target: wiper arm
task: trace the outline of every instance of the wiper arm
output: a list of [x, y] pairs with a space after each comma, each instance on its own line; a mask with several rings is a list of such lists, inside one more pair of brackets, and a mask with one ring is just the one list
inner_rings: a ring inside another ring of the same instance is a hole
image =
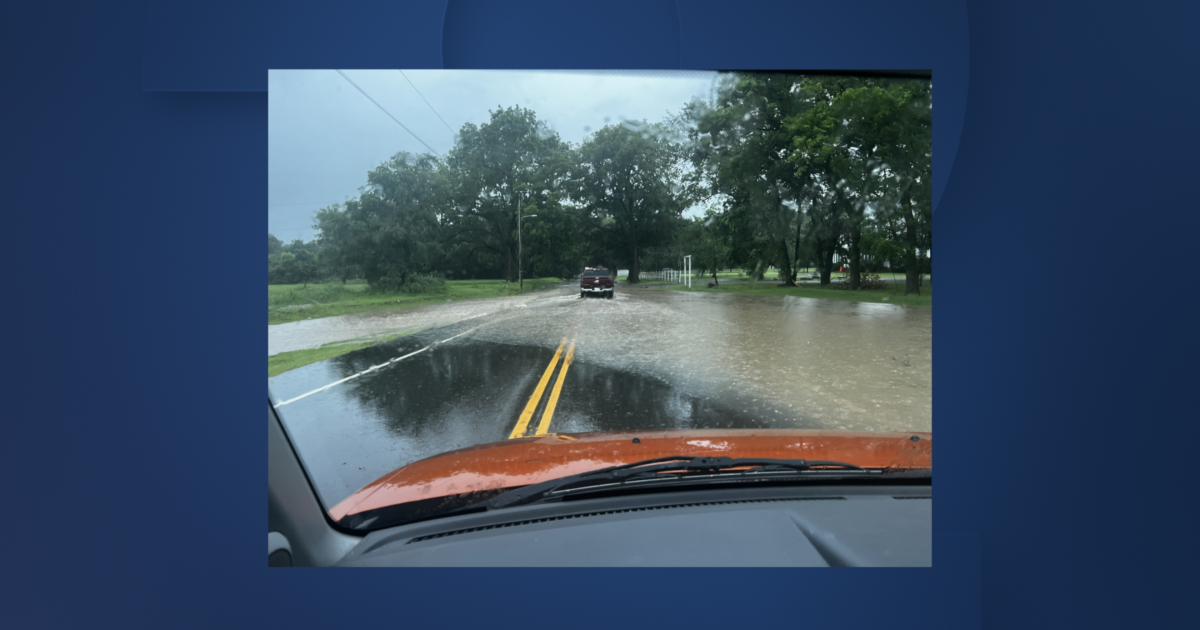
[[605, 468], [551, 480], [512, 490], [496, 496], [487, 501], [487, 509], [499, 509], [562, 498], [561, 493], [597, 486], [620, 485], [630, 481], [683, 479], [742, 468], [748, 469], [737, 474], [750, 475], [779, 472], [799, 474], [819, 473], [825, 469], [835, 469], [846, 474], [867, 475], [873, 472], [852, 464], [832, 461], [816, 460], [672, 456]]

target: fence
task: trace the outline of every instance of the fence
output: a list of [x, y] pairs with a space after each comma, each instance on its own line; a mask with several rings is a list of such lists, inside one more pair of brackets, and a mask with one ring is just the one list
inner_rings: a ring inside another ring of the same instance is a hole
[[[640, 277], [643, 280], [650, 280], [674, 282], [683, 282], [687, 274], [678, 270], [670, 269], [663, 269], [658, 271], [651, 271], [641, 272]], [[698, 277], [694, 272], [691, 275], [693, 279]]]

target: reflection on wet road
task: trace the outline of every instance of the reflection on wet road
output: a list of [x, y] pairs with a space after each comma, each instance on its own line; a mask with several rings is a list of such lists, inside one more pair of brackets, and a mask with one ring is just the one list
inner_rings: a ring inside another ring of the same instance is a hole
[[[573, 432], [678, 428], [817, 428], [931, 431], [931, 310], [890, 305], [722, 294], [709, 295], [638, 289], [618, 290], [615, 299], [581, 299], [573, 287], [565, 287], [512, 307], [422, 332], [279, 375], [268, 381], [281, 415], [328, 507], [365, 484], [404, 464], [450, 450], [509, 438], [532, 405], [524, 432]], [[300, 396], [349, 377], [346, 381], [295, 401]], [[565, 373], [566, 355], [573, 346], [573, 356]]]

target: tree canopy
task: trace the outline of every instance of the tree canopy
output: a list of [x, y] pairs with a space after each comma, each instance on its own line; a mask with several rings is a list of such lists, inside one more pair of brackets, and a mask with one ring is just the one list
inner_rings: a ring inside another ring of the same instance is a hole
[[452, 150], [445, 157], [399, 153], [369, 172], [358, 197], [318, 210], [314, 225], [319, 234], [312, 243], [284, 243], [269, 234], [269, 282], [364, 278], [374, 289], [419, 291], [435, 278], [506, 278], [573, 275], [590, 265], [628, 268], [630, 282], [637, 282], [643, 269], [676, 265], [681, 255], [692, 254], [696, 270], [714, 275], [719, 268], [742, 267], [761, 278], [764, 269], [775, 266], [783, 283], [794, 284], [799, 268], [816, 266], [825, 285], [835, 266], [849, 267], [851, 288], [858, 288], [860, 274], [884, 267], [903, 267], [908, 277], [906, 292], [920, 292], [920, 273], [928, 271], [931, 236], [931, 83], [926, 80], [732, 73], [723, 76], [711, 101], [693, 101], [659, 124], [630, 120], [598, 129], [577, 146], [562, 140], [534, 111], [520, 107], [496, 108], [486, 123], [462, 125]]

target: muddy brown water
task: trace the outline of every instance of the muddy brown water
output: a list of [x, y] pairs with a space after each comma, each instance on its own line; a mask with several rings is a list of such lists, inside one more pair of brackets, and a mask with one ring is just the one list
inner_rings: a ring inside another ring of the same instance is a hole
[[564, 339], [576, 341], [575, 361], [656, 379], [693, 397], [727, 402], [778, 427], [817, 425], [829, 429], [881, 431], [932, 431], [932, 308], [800, 298], [624, 289], [619, 286], [614, 299], [582, 298], [569, 284], [557, 290], [531, 295], [453, 303], [269, 326], [269, 354], [319, 345], [329, 342], [440, 326], [472, 319], [480, 324], [470, 337], [481, 341], [554, 349]]
[[316, 348], [328, 343], [373, 337], [378, 337], [447, 325], [472, 318], [503, 312], [538, 298], [541, 294], [525, 294], [517, 296], [442, 303], [292, 322], [268, 326], [268, 356], [298, 350]]

